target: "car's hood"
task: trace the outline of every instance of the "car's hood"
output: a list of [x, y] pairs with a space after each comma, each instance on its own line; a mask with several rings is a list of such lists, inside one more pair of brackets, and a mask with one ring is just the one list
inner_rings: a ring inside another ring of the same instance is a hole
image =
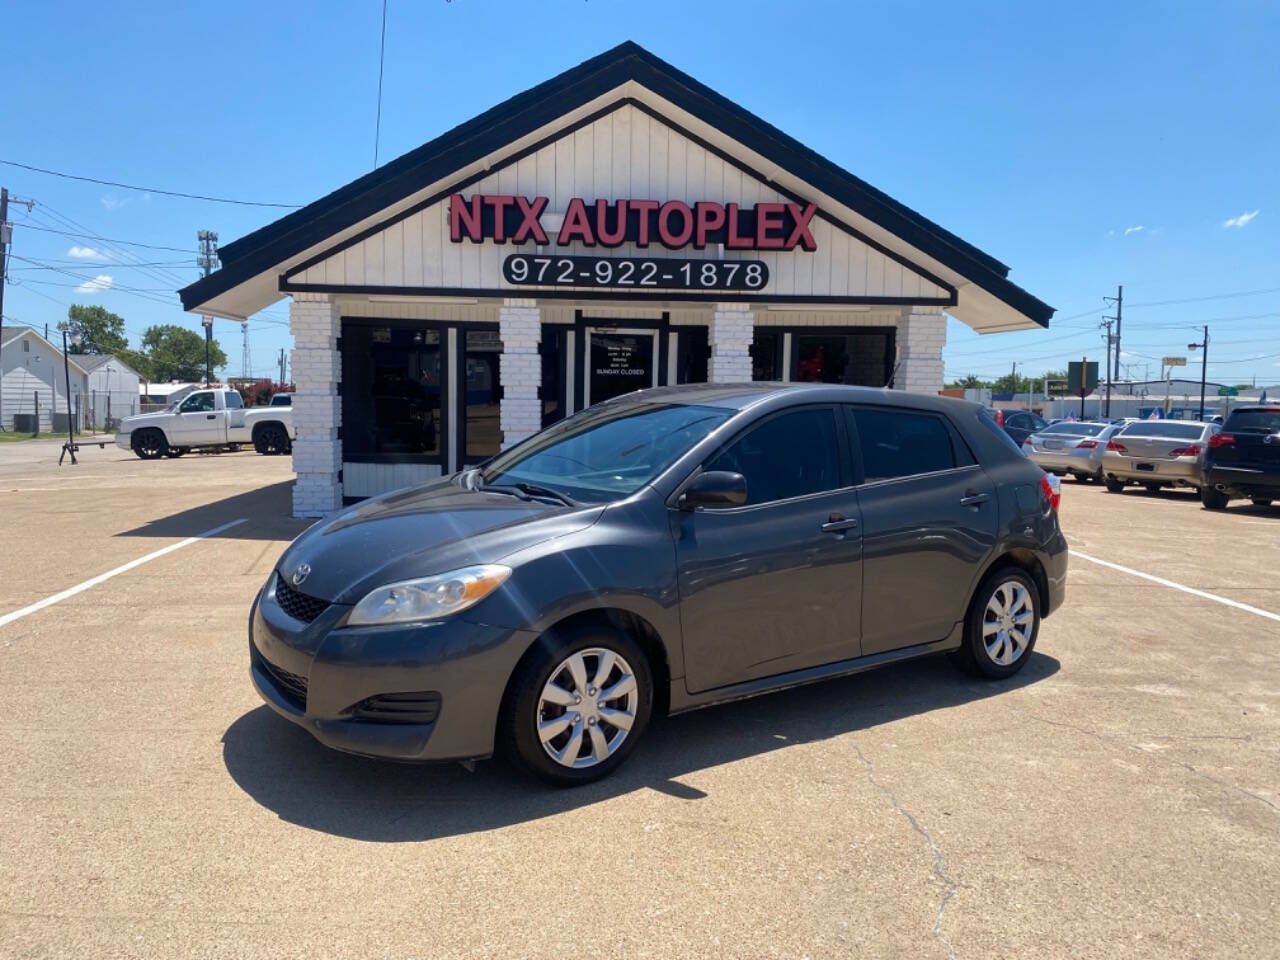
[[149, 423], [165, 419], [168, 415], [168, 411], [134, 415], [122, 418], [121, 423], [121, 433]]
[[574, 508], [547, 501], [519, 499], [510, 495], [469, 490], [452, 477], [364, 501], [314, 525], [289, 546], [277, 567], [290, 581], [304, 562], [311, 570], [296, 588], [311, 596], [342, 603], [355, 603], [375, 586], [444, 572], [472, 564], [497, 562], [520, 549], [588, 527], [600, 517], [603, 506]]

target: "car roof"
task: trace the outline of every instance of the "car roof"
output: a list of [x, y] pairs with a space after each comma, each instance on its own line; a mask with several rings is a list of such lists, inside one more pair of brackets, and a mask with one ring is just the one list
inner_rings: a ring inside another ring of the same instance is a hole
[[722, 407], [741, 411], [762, 404], [784, 406], [794, 402], [822, 402], [865, 403], [935, 411], [979, 410], [982, 406], [976, 402], [891, 389], [820, 383], [747, 382], [743, 383], [703, 383], [651, 388], [623, 395], [614, 399], [648, 402], [661, 402]]

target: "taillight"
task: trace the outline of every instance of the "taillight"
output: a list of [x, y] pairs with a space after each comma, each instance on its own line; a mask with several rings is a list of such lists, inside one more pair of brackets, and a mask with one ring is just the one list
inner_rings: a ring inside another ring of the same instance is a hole
[[1234, 435], [1227, 433], [1217, 433], [1210, 437], [1207, 442], [1208, 447], [1214, 449], [1228, 445], [1234, 445], [1235, 441]]
[[1047, 474], [1043, 474], [1040, 483], [1041, 489], [1053, 511], [1058, 511], [1060, 505], [1061, 495], [1060, 479], [1055, 476], [1051, 476]]
[[1080, 441], [1077, 445], [1078, 448], [1087, 449], [1095, 449], [1098, 445], [1096, 440], [1090, 439]]
[[995, 413], [996, 419], [996, 423], [1001, 426], [1005, 425], [1004, 424], [1004, 410], [996, 410]]
[[1127, 452], [1127, 448], [1122, 444], [1114, 440], [1109, 440], [1106, 446], [1106, 450], [1123, 454]]
[[1201, 452], [1201, 446], [1192, 444], [1188, 446], [1176, 448], [1171, 451], [1169, 456], [1173, 457], [1192, 456], [1199, 456]]

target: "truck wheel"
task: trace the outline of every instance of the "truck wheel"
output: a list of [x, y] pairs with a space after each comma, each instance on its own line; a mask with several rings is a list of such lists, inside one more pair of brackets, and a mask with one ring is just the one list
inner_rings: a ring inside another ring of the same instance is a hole
[[157, 459], [163, 456], [169, 448], [164, 436], [160, 430], [152, 428], [134, 432], [131, 441], [132, 449], [139, 458], [146, 460]]
[[290, 448], [289, 438], [283, 428], [276, 424], [268, 424], [261, 427], [255, 432], [253, 440], [255, 450], [261, 455], [277, 455], [289, 452]]
[[1212, 487], [1206, 486], [1200, 490], [1201, 501], [1204, 508], [1212, 510], [1222, 510], [1227, 507], [1229, 500], [1228, 496], [1224, 493]]

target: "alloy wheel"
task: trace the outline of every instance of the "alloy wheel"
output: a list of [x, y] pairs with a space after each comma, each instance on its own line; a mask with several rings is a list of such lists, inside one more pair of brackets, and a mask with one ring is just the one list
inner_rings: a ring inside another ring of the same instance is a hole
[[991, 661], [1002, 666], [1008, 666], [1019, 660], [1030, 644], [1035, 618], [1034, 606], [1029, 591], [1021, 582], [1010, 579], [1002, 582], [995, 588], [983, 614], [982, 635], [987, 654]]
[[540, 695], [536, 711], [537, 734], [547, 754], [559, 765], [577, 769], [593, 767], [611, 757], [627, 738], [635, 721], [639, 698], [637, 682], [631, 667], [619, 653], [603, 648], [593, 647], [573, 652], [553, 670]]

